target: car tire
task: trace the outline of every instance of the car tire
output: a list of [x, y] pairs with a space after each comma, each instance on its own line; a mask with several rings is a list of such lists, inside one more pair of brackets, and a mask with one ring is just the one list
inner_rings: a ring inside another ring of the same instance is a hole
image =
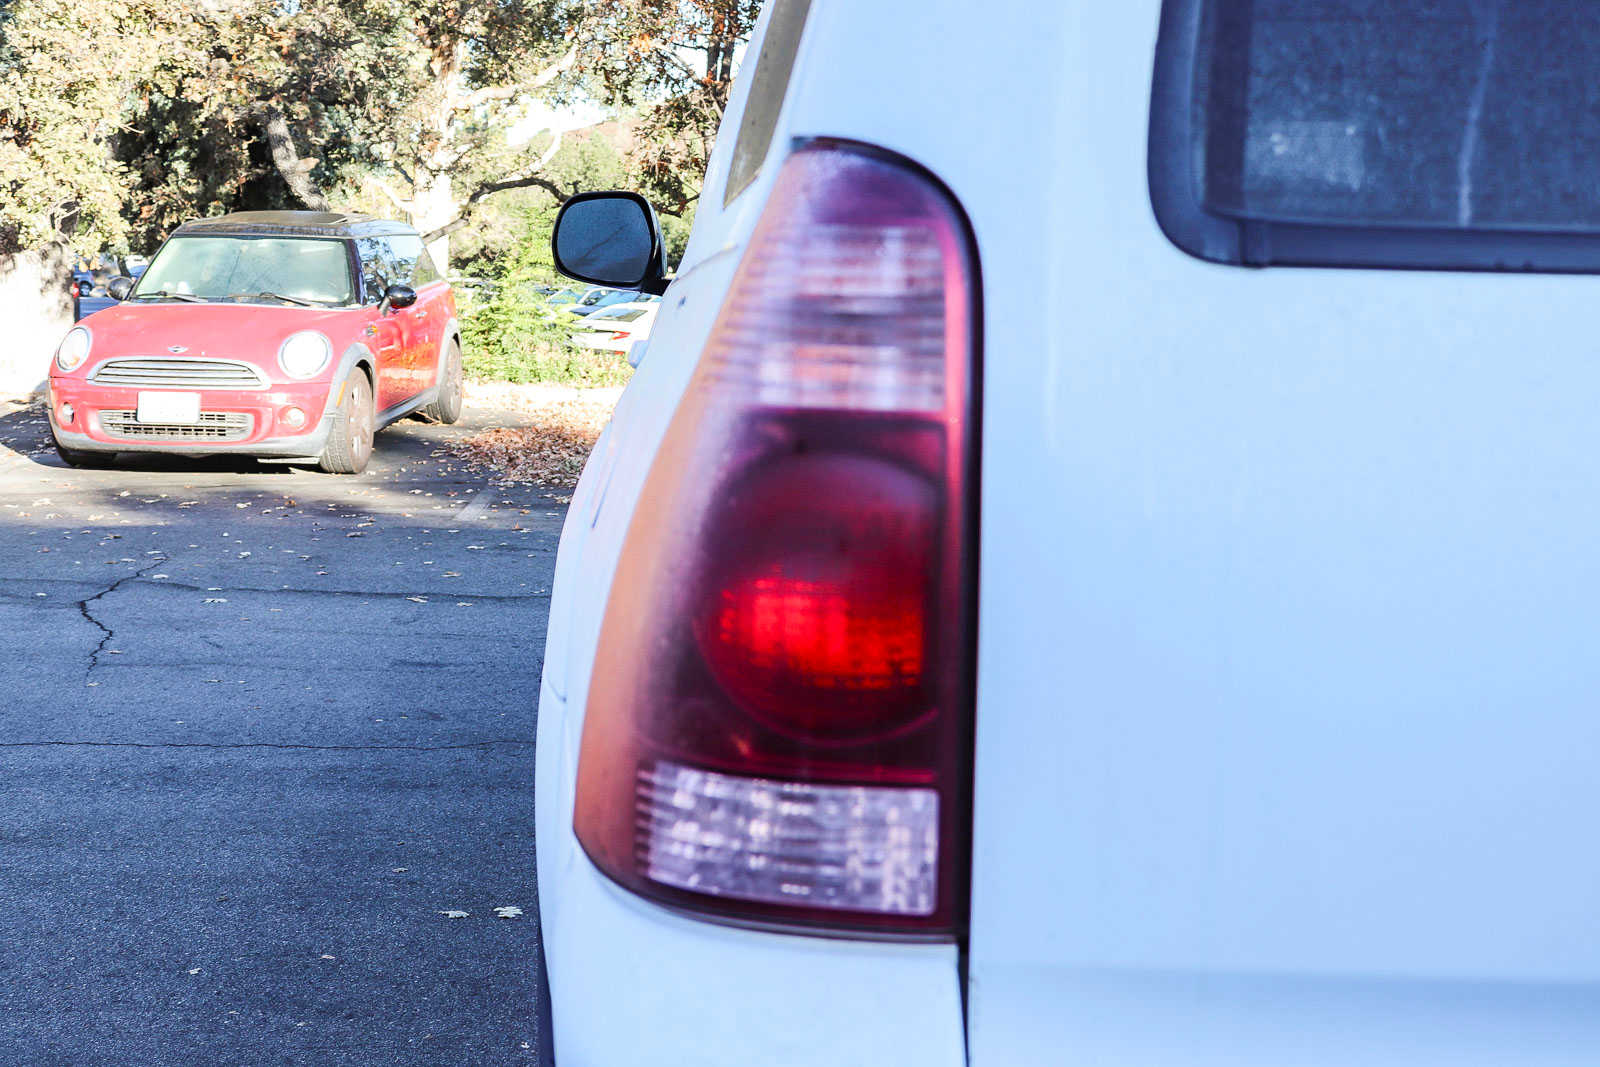
[[371, 383], [362, 369], [355, 368], [340, 390], [340, 399], [329, 436], [319, 459], [319, 468], [330, 474], [359, 474], [365, 470], [372, 453], [376, 414]]
[[451, 340], [444, 362], [438, 396], [435, 401], [420, 409], [421, 414], [430, 420], [447, 425], [457, 423], [462, 410], [464, 393], [463, 382], [464, 377], [462, 352], [458, 342]]
[[84, 469], [105, 469], [114, 465], [116, 453], [108, 452], [90, 451], [75, 449], [62, 445], [52, 430], [51, 435], [53, 443], [60, 458], [70, 467]]

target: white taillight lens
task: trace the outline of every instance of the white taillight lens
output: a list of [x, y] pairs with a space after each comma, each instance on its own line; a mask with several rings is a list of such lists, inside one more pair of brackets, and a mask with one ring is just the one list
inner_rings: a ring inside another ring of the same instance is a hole
[[309, 379], [321, 371], [331, 361], [332, 351], [329, 339], [320, 332], [307, 330], [296, 333], [284, 341], [279, 352], [279, 363], [286, 374], [295, 379]]
[[724, 920], [875, 936], [949, 936], [964, 912], [971, 707], [972, 456], [973, 294], [976, 278], [965, 221], [947, 193], [924, 173], [873, 148], [820, 142], [797, 151], [784, 165], [638, 502], [614, 580], [592, 674], [579, 765], [575, 831], [593, 862], [623, 886], [663, 902]]
[[58, 347], [55, 358], [56, 365], [61, 371], [70, 373], [82, 365], [88, 357], [92, 346], [92, 336], [86, 327], [76, 326], [69, 330]]
[[919, 916], [931, 915], [936, 905], [939, 844], [938, 794], [934, 789], [831, 785], [730, 776], [661, 761], [640, 771], [641, 821], [646, 876], [662, 884], [701, 893], [785, 905]]

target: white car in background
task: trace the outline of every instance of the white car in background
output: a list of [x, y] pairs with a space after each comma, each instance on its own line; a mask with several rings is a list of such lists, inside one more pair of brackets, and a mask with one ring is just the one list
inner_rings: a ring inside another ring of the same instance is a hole
[[579, 321], [572, 335], [573, 342], [581, 347], [626, 354], [634, 343], [647, 341], [659, 307], [659, 301], [633, 301], [613, 305], [594, 312]]
[[651, 342], [572, 498], [556, 569], [538, 721], [538, 881], [557, 1064], [1409, 1067], [1600, 1064], [1600, 804], [1597, 623], [1600, 601], [1600, 374], [1592, 328], [1600, 257], [1600, 137], [1590, 136], [1600, 11], [1582, 4], [1203, 0], [970, 4], [953, 0], [774, 0], [760, 21], [724, 118], [681, 269], [668, 288], [653, 211], [632, 193], [583, 194], [556, 223], [557, 266], [582, 281], [665, 293]]

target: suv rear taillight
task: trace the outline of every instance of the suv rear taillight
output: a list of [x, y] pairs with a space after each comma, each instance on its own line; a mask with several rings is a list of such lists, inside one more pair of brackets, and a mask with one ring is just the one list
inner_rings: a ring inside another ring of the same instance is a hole
[[626, 888], [669, 905], [736, 922], [883, 936], [949, 936], [964, 915], [969, 813], [972, 642], [975, 264], [966, 223], [948, 193], [919, 170], [872, 149], [821, 141], [796, 151], [779, 175], [698, 366], [648, 475], [619, 561], [594, 663], [578, 772], [575, 832], [594, 863]]

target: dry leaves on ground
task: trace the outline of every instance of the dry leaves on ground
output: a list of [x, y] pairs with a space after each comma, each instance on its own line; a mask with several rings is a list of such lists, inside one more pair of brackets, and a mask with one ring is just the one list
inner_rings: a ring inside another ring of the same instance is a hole
[[526, 416], [525, 426], [485, 430], [463, 441], [453, 450], [468, 463], [491, 470], [498, 480], [570, 488], [576, 485], [588, 456], [613, 409], [619, 390], [587, 390], [533, 391], [475, 386], [468, 399], [496, 407], [514, 409]]

